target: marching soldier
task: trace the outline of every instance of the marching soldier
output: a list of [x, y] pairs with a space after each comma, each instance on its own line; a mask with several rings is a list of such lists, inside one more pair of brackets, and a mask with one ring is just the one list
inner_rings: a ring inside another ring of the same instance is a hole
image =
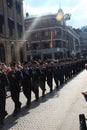
[[40, 62], [40, 87], [42, 90], [42, 96], [44, 96], [46, 90], [45, 86], [46, 78], [46, 67], [45, 67], [43, 62]]
[[27, 98], [27, 102], [26, 105], [29, 106], [31, 102], [31, 83], [32, 71], [30, 67], [28, 66], [28, 62], [26, 61], [25, 60], [22, 71], [23, 77], [22, 83], [23, 87], [23, 92], [26, 98]]
[[19, 100], [20, 88], [21, 90], [20, 85], [22, 79], [21, 72], [20, 71], [16, 69], [16, 63], [11, 63], [11, 72], [10, 70], [7, 76], [8, 76], [10, 90], [11, 92], [11, 97], [15, 105], [14, 112], [13, 111], [13, 116], [17, 115], [21, 107], [21, 102]]
[[46, 70], [47, 82], [48, 85], [50, 89], [50, 92], [54, 91], [53, 90], [53, 67], [50, 60], [48, 60], [47, 63]]
[[3, 127], [4, 123], [4, 119], [7, 114], [7, 111], [5, 111], [5, 107], [6, 95], [6, 91], [5, 93], [6, 88], [5, 90], [6, 85], [8, 85], [8, 81], [6, 76], [1, 68], [0, 69], [0, 128]]
[[62, 63], [60, 62], [58, 66], [58, 75], [60, 83], [60, 86], [63, 85], [64, 81], [64, 68]]
[[35, 97], [37, 101], [39, 98], [39, 88], [40, 74], [40, 70], [38, 66], [37, 65], [37, 61], [34, 61], [32, 64], [32, 90], [35, 94]]
[[56, 85], [57, 90], [59, 87], [59, 79], [58, 75], [59, 77], [58, 72], [59, 74], [58, 69], [58, 61], [53, 62], [55, 63], [53, 71], [54, 80]]

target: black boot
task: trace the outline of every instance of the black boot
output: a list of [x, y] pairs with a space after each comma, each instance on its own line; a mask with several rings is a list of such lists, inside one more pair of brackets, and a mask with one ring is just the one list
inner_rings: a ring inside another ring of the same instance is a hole
[[8, 114], [6, 110], [4, 116], [5, 118]]
[[18, 113], [18, 111], [19, 110], [15, 109], [12, 115], [13, 115], [14, 118]]
[[43, 98], [44, 97], [46, 89], [44, 89], [42, 93]]
[[17, 107], [18, 111], [20, 111], [22, 103], [20, 102], [19, 101], [18, 108]]
[[28, 99], [26, 103], [26, 106], [30, 106], [31, 103], [29, 99]]

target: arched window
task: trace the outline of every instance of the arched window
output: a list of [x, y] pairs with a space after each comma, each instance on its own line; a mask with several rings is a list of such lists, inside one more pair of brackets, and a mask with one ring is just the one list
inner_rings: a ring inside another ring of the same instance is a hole
[[22, 24], [19, 22], [17, 24], [18, 36], [20, 39], [22, 35], [23, 28]]
[[17, 1], [15, 3], [17, 13], [21, 13], [21, 2]]
[[13, 31], [15, 24], [15, 22], [13, 18], [8, 18], [8, 22], [9, 32], [9, 36], [13, 36]]
[[4, 15], [0, 13], [0, 33], [3, 33], [3, 29], [4, 19]]
[[5, 49], [3, 44], [1, 42], [0, 45], [0, 60], [1, 62], [5, 62]]

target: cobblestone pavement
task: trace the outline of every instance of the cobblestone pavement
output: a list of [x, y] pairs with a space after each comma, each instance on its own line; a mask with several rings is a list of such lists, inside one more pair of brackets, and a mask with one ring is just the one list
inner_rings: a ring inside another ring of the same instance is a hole
[[87, 71], [85, 70], [83, 71], [68, 82], [58, 91], [59, 90], [55, 89], [55, 83], [54, 85], [54, 89], [52, 93], [49, 92], [49, 90], [48, 85], [46, 92], [45, 97], [42, 97], [41, 94], [41, 89], [40, 92], [40, 98], [38, 102], [35, 101], [35, 97], [33, 93], [32, 94], [32, 102], [30, 108], [26, 108], [25, 106], [26, 102], [26, 98], [24, 96], [22, 92], [21, 92], [20, 96], [20, 100], [22, 103], [22, 107], [21, 111], [17, 117], [12, 117], [12, 113], [14, 108], [14, 105], [11, 99], [12, 98], [7, 98], [6, 105], [6, 110], [7, 110], [9, 114], [5, 120], [5, 125], [3, 129], [1, 130], [79, 130], [79, 114], [84, 113], [86, 117], [87, 115], [87, 104], [81, 94], [82, 91], [86, 91], [87, 89]]

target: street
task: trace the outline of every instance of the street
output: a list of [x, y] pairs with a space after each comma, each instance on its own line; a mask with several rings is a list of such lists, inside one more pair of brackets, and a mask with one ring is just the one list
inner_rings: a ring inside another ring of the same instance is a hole
[[86, 117], [87, 115], [87, 104], [82, 94], [81, 93], [82, 91], [86, 91], [87, 89], [87, 71], [85, 70], [83, 70], [83, 71], [74, 77], [63, 86], [59, 91], [55, 88], [55, 83], [54, 85], [54, 89], [52, 93], [51, 94], [47, 85], [46, 88], [46, 93], [44, 97], [41, 96], [41, 89], [40, 92], [40, 98], [38, 102], [35, 101], [35, 97], [33, 93], [32, 94], [32, 102], [30, 108], [26, 108], [25, 106], [26, 102], [26, 98], [24, 96], [22, 92], [21, 92], [20, 96], [20, 100], [22, 103], [22, 107], [21, 111], [17, 117], [12, 117], [12, 113], [14, 109], [14, 105], [10, 97], [6, 99], [6, 110], [8, 111], [8, 115], [5, 120], [5, 125], [3, 129], [1, 130], [79, 130], [79, 114], [84, 113]]

